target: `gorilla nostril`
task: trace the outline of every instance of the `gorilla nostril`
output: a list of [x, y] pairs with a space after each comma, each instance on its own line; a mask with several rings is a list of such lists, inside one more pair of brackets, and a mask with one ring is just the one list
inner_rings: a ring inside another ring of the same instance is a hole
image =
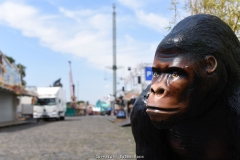
[[160, 94], [158, 95], [164, 94], [165, 90], [161, 88], [156, 90], [155, 92], [153, 88], [151, 88], [150, 92], [154, 94]]
[[151, 93], [155, 94], [155, 92], [151, 87]]
[[159, 92], [159, 94], [163, 94], [164, 93], [164, 89], [160, 89]]

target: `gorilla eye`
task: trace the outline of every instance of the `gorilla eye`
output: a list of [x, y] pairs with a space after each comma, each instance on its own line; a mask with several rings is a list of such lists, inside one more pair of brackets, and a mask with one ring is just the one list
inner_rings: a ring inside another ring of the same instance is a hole
[[176, 73], [178, 72], [174, 72], [170, 75], [174, 78], [178, 78], [180, 76]]
[[156, 72], [154, 72], [153, 75], [154, 78], [156, 78], [160, 75]]

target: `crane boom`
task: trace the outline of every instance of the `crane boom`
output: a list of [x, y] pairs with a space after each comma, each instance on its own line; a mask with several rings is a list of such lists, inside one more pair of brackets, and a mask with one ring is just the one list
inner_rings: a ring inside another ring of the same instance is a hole
[[72, 73], [71, 65], [71, 61], [69, 61], [69, 69], [70, 67], [69, 75], [70, 89], [70, 96], [72, 97], [70, 97], [72, 101], [73, 102], [74, 102], [76, 97], [75, 96], [75, 91], [73, 82]]

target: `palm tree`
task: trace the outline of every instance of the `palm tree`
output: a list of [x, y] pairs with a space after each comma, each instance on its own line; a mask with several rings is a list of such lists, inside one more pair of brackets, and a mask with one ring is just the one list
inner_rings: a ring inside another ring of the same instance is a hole
[[19, 68], [21, 76], [22, 85], [25, 86], [26, 86], [26, 82], [23, 78], [26, 76], [25, 69], [26, 71], [26, 67], [23, 65], [19, 63], [20, 64], [17, 64], [18, 69]]
[[16, 62], [15, 61], [13, 58], [6, 55], [5, 56], [11, 64]]

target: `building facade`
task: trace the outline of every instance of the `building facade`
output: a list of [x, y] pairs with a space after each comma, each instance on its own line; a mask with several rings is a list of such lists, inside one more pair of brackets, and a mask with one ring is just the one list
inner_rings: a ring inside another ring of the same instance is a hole
[[13, 64], [12, 65], [0, 50], [0, 123], [3, 122], [15, 121], [16, 120], [17, 106], [19, 102], [17, 96], [20, 95], [21, 95], [22, 86], [21, 85], [21, 76], [19, 71], [17, 67]]

